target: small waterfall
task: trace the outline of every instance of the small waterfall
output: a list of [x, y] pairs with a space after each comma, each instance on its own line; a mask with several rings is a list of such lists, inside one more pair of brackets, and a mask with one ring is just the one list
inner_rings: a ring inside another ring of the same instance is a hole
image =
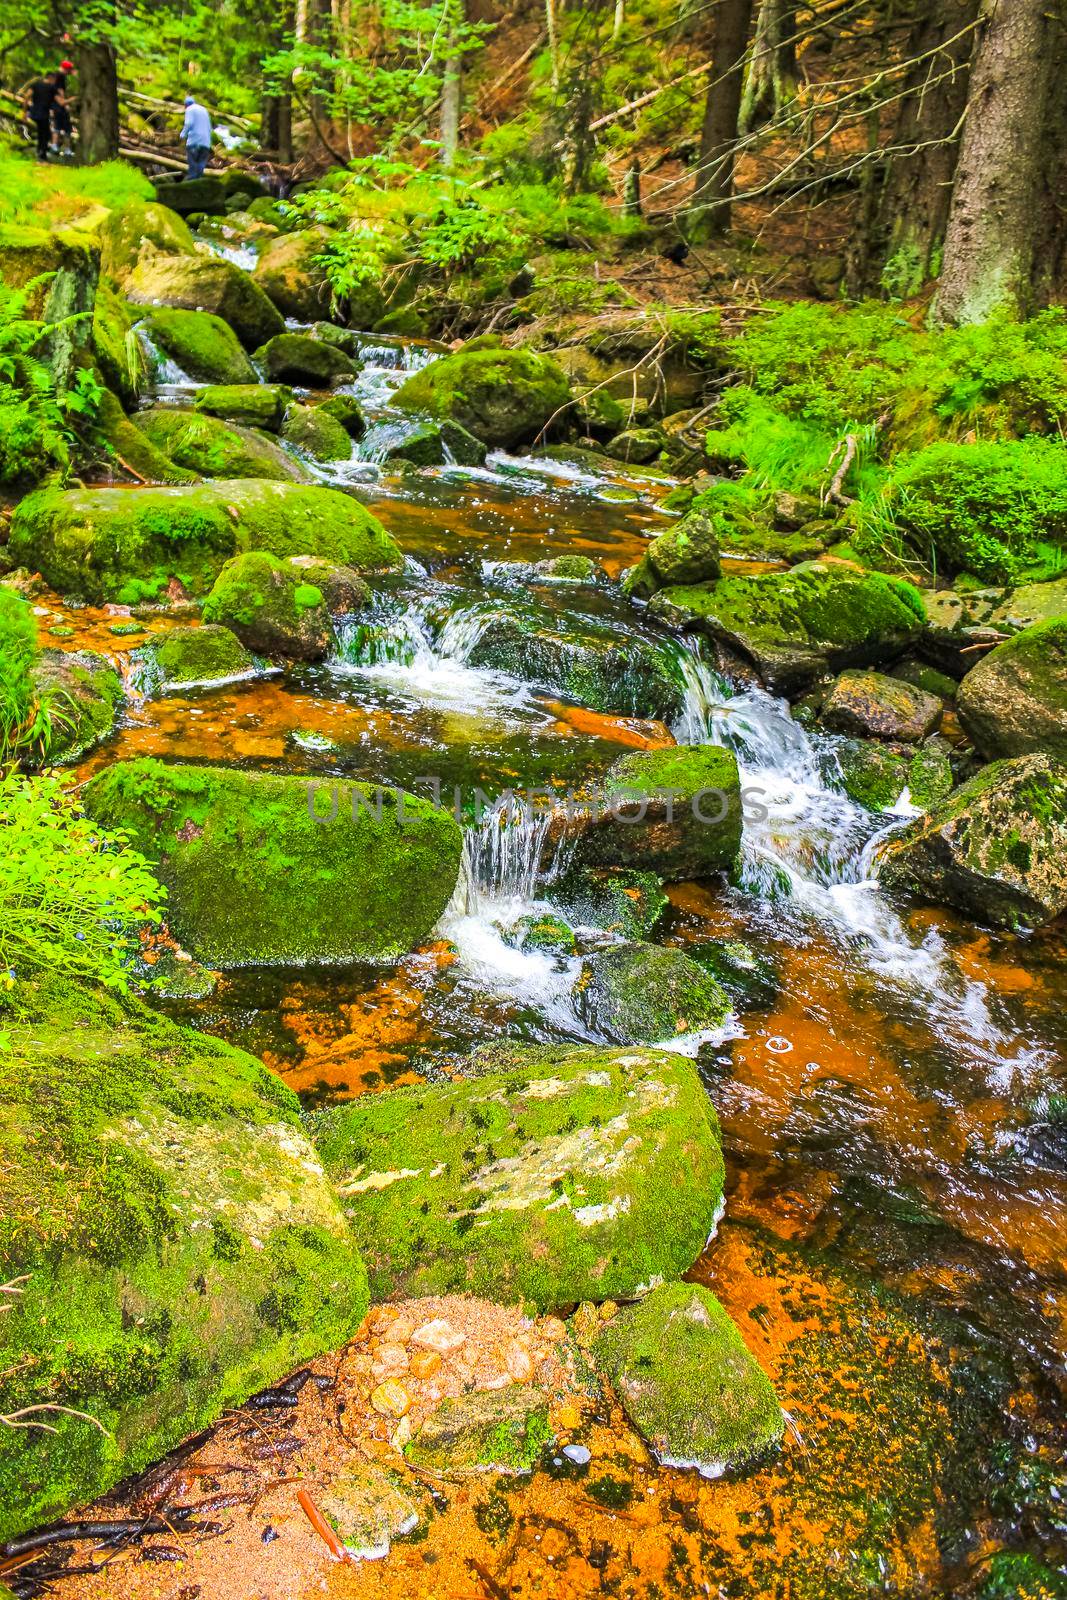
[[150, 334], [147, 324], [142, 322], [136, 325], [135, 332], [143, 351], [147, 370], [151, 374], [156, 390], [192, 390], [202, 386], [192, 378], [170, 357], [160, 350]]
[[245, 244], [233, 244], [211, 238], [202, 240], [214, 254], [230, 262], [242, 270], [249, 273], [253, 272], [258, 262], [258, 252], [255, 247]]
[[374, 611], [345, 619], [337, 625], [335, 653], [328, 665], [333, 672], [362, 674], [430, 703], [462, 708], [473, 713], [483, 709], [505, 711], [525, 705], [530, 697], [525, 684], [504, 674], [468, 665], [470, 654], [495, 615], [495, 608], [485, 605], [459, 610], [438, 623], [434, 615], [442, 611], [441, 596], [397, 607], [380, 604]]
[[536, 902], [538, 885], [554, 873], [543, 866], [543, 857], [552, 819], [551, 809], [536, 809], [516, 796], [504, 795], [464, 832], [465, 904], [469, 914], [509, 904], [527, 910]]

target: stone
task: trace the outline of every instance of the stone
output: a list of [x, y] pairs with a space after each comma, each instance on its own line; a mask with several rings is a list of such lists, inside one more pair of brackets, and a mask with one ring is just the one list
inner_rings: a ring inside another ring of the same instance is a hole
[[206, 311], [160, 308], [149, 313], [142, 322], [155, 346], [173, 360], [190, 378], [209, 384], [249, 384], [255, 382], [256, 374], [236, 335], [223, 319]]
[[293, 384], [311, 388], [329, 389], [336, 383], [349, 380], [354, 376], [354, 361], [334, 345], [296, 333], [281, 332], [254, 352], [268, 382]]
[[576, 954], [576, 940], [572, 929], [559, 918], [548, 912], [526, 914], [505, 936], [506, 942], [516, 948], [542, 951], [546, 954], [566, 957]]
[[492, 343], [476, 348], [467, 348], [435, 360], [406, 380], [392, 398], [397, 408], [437, 419], [451, 418], [489, 447], [509, 449], [534, 439], [569, 400], [570, 390], [566, 376], [552, 359], [531, 351], [504, 349]]
[[1043, 926], [1067, 909], [1067, 766], [1041, 753], [991, 763], [901, 835], [889, 841], [880, 856], [879, 877], [886, 886], [931, 903], [951, 906], [976, 920], [996, 926], [1025, 929]]
[[77, 370], [92, 339], [94, 303], [100, 275], [100, 250], [94, 238], [73, 229], [40, 229], [20, 224], [0, 224], [0, 280], [6, 289], [25, 291], [19, 315], [46, 325], [33, 347], [33, 356], [48, 367], [60, 392], [72, 387]]
[[281, 432], [284, 441], [319, 462], [348, 461], [352, 454], [352, 441], [343, 424], [320, 407], [291, 404], [286, 412]]
[[821, 716], [823, 725], [833, 731], [859, 737], [873, 737], [911, 744], [918, 744], [939, 726], [944, 705], [940, 698], [910, 684], [874, 671], [853, 669], [844, 673], [835, 680], [823, 702]]
[[949, 757], [941, 742], [936, 739], [914, 751], [902, 746], [893, 747], [874, 740], [841, 740], [835, 750], [840, 776], [840, 787], [857, 803], [874, 812], [892, 811], [905, 794], [912, 804], [927, 809], [951, 793], [955, 781]]
[[256, 263], [253, 280], [267, 295], [283, 316], [301, 322], [311, 322], [329, 311], [331, 292], [326, 273], [319, 260], [333, 236], [325, 226], [316, 226], [284, 234], [265, 244]]
[[995, 648], [967, 672], [959, 687], [957, 705], [960, 721], [982, 755], [991, 760], [1041, 751], [1067, 762], [1067, 615], [1031, 626]]
[[447, 1319], [435, 1318], [423, 1324], [412, 1333], [410, 1342], [440, 1355], [449, 1354], [462, 1347], [466, 1340], [466, 1335], [452, 1327]]
[[212, 175], [199, 178], [159, 182], [155, 184], [157, 201], [182, 217], [200, 213], [211, 215], [225, 214], [226, 188], [218, 176]]
[[89, 651], [43, 650], [29, 672], [36, 700], [49, 707], [52, 719], [52, 734], [48, 749], [48, 765], [53, 766], [73, 765], [114, 732], [124, 697], [122, 682], [113, 667], [104, 657]]
[[140, 412], [136, 424], [126, 416], [117, 397], [107, 389], [99, 397], [95, 422], [98, 435], [104, 441], [120, 472], [136, 474], [147, 483], [164, 484], [182, 484], [196, 482], [196, 473], [174, 462], [162, 447], [150, 438], [140, 426]]
[[620, 1044], [651, 1044], [720, 1026], [730, 1011], [729, 997], [712, 976], [680, 950], [650, 944], [630, 943], [614, 945], [591, 954], [584, 962], [573, 992], [576, 1012], [586, 1031]]
[[640, 1303], [621, 1310], [594, 1340], [596, 1366], [611, 1380], [630, 1419], [664, 1466], [693, 1468], [711, 1478], [761, 1459], [782, 1440], [786, 1420], [770, 1383], [718, 1300], [703, 1285], [667, 1282]]
[[655, 461], [667, 445], [667, 436], [663, 428], [656, 426], [627, 429], [617, 434], [605, 447], [605, 453], [616, 462], [646, 464]]
[[291, 388], [283, 385], [245, 383], [233, 385], [211, 385], [200, 390], [195, 401], [196, 411], [248, 426], [279, 432], [293, 397]]
[[371, 1406], [379, 1413], [399, 1418], [407, 1414], [411, 1407], [411, 1399], [405, 1387], [395, 1378], [388, 1378], [373, 1391], [370, 1397]]
[[230, 326], [246, 349], [256, 349], [284, 330], [284, 321], [272, 303], [247, 273], [229, 261], [217, 256], [196, 255], [192, 257], [155, 255], [150, 258], [141, 257], [126, 284], [127, 298], [136, 305], [159, 306], [212, 313]]
[[93, 778], [84, 792], [84, 808], [102, 827], [126, 830], [137, 848], [159, 864], [155, 871], [168, 890], [167, 922], [183, 946], [208, 966], [279, 965], [387, 959], [409, 952], [432, 930], [456, 887], [462, 844], [461, 830], [450, 814], [421, 799], [350, 782], [322, 783], [296, 776], [190, 765], [172, 766], [146, 759], [114, 764]]
[[440, 422], [418, 422], [396, 443], [388, 447], [385, 453], [385, 460], [406, 460], [418, 466], [424, 466], [450, 463], [479, 466], [485, 462], [487, 447], [459, 424], [446, 418]]
[[196, 252], [195, 242], [187, 224], [177, 212], [160, 203], [131, 201], [109, 212], [97, 231], [101, 252], [101, 271], [119, 284], [123, 284], [142, 256], [156, 251], [163, 254], [193, 256]]
[[410, 1536], [427, 1522], [432, 1506], [430, 1496], [410, 1475], [375, 1461], [348, 1458], [344, 1469], [316, 1494], [319, 1508], [355, 1560], [378, 1560], [388, 1555], [393, 1540]]
[[552, 885], [552, 900], [561, 907], [572, 924], [581, 927], [590, 927], [626, 940], [645, 940], [652, 934], [668, 905], [661, 880], [655, 873], [638, 869], [593, 869], [572, 867], [562, 879]]
[[258, 670], [256, 661], [229, 629], [221, 626], [205, 625], [174, 628], [135, 653], [133, 660], [145, 690], [152, 693], [164, 693], [231, 683], [255, 676]]
[[0, 1324], [0, 1408], [6, 1413], [44, 1402], [85, 1414], [53, 1411], [46, 1429], [0, 1430], [0, 1541], [59, 1517], [140, 1471], [256, 1392], [351, 1337], [367, 1307], [366, 1281], [356, 1247], [301, 1125], [298, 1099], [255, 1058], [217, 1039], [179, 1026], [134, 1000], [101, 995], [55, 977], [19, 983], [20, 1010], [5, 1015], [6, 1049], [0, 1055], [0, 1202], [5, 1221], [0, 1250], [0, 1281], [25, 1280]]
[[[332, 614], [346, 614], [370, 598], [360, 577], [349, 569], [330, 568], [327, 563], [280, 559], [266, 551], [253, 551], [236, 556], [222, 569], [204, 604], [203, 619], [232, 631], [246, 648], [264, 656], [313, 661], [324, 659], [333, 641]], [[324, 589], [328, 581], [332, 589], [336, 611], [332, 611]]]
[[352, 439], [359, 440], [364, 436], [367, 426], [367, 421], [359, 402], [352, 395], [337, 394], [322, 402], [318, 408], [319, 412], [332, 417], [341, 424]]
[[713, 517], [706, 511], [692, 510], [650, 544], [645, 558], [653, 569], [659, 587], [703, 583], [720, 577], [719, 535]]
[[151, 442], [177, 465], [210, 479], [260, 479], [277, 482], [309, 482], [309, 474], [273, 440], [260, 431], [223, 421], [205, 412], [154, 407], [138, 414], [138, 426]]
[[90, 351], [104, 383], [126, 407], [135, 407], [147, 378], [145, 353], [140, 342], [133, 334], [134, 317], [124, 298], [120, 296], [109, 280], [101, 279], [97, 286], [92, 312]]
[[692, 1062], [674, 1053], [572, 1045], [527, 1046], [501, 1041], [470, 1063], [475, 1076], [361, 1097], [313, 1116], [315, 1140], [358, 1239], [365, 1243], [376, 1300], [465, 1293], [507, 1304], [524, 1299], [544, 1311], [589, 1298], [630, 1297], [658, 1278], [679, 1276], [698, 1258], [714, 1223], [722, 1192], [723, 1168], [715, 1113]]
[[464, 1479], [489, 1471], [512, 1476], [531, 1473], [554, 1436], [548, 1420], [548, 1397], [542, 1391], [525, 1387], [490, 1391], [475, 1391], [455, 1399], [447, 1399], [427, 1418], [405, 1449], [406, 1458], [417, 1468], [450, 1479]]

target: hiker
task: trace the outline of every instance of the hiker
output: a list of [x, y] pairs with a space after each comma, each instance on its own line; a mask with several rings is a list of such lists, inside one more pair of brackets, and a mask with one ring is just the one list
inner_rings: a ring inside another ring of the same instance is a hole
[[36, 152], [38, 160], [47, 161], [51, 142], [51, 119], [56, 97], [56, 71], [50, 71], [31, 83], [27, 92], [26, 103], [28, 117], [35, 124], [37, 147]]
[[56, 94], [53, 106], [52, 117], [55, 134], [54, 148], [58, 154], [72, 155], [72, 122], [67, 95], [68, 74], [75, 70], [73, 62], [64, 60], [55, 75]]
[[185, 97], [185, 119], [180, 137], [187, 145], [188, 175], [190, 179], [197, 179], [203, 176], [210, 158], [213, 134], [209, 113], [191, 94]]

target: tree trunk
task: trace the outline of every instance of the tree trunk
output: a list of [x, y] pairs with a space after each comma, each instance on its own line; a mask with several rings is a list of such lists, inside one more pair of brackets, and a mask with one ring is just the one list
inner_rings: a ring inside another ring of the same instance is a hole
[[796, 93], [796, 8], [785, 0], [761, 0], [756, 26], [751, 62], [745, 82], [739, 117], [739, 130], [744, 133], [774, 118]]
[[942, 326], [982, 322], [998, 311], [1025, 317], [1035, 304], [1035, 247], [1038, 236], [1037, 206], [1044, 170], [1043, 136], [1049, 119], [1050, 63], [1062, 21], [1062, 0], [985, 0], [972, 69], [965, 125], [946, 232], [944, 262], [933, 316]]
[[[320, 47], [327, 43], [332, 19], [330, 0], [296, 0], [294, 35], [297, 44]], [[310, 112], [312, 142], [337, 159], [341, 159], [330, 149], [326, 136], [326, 129], [329, 118], [328, 96], [322, 83], [315, 78], [309, 92], [301, 97]]]
[[119, 149], [119, 122], [117, 61], [113, 45], [105, 38], [74, 44], [74, 55], [78, 76], [79, 100], [79, 156], [84, 165], [117, 158]]
[[728, 230], [730, 218], [729, 198], [733, 190], [733, 168], [743, 81], [743, 69], [752, 9], [752, 0], [720, 0], [715, 12], [712, 54], [714, 61], [712, 80], [708, 89], [695, 184], [689, 210], [689, 231], [697, 237], [708, 238], [719, 236]]
[[441, 159], [446, 172], [453, 169], [458, 155], [462, 93], [462, 52], [460, 48], [460, 37], [465, 19], [464, 0], [448, 0], [448, 38], [446, 46], [447, 53], [443, 65], [440, 124]]

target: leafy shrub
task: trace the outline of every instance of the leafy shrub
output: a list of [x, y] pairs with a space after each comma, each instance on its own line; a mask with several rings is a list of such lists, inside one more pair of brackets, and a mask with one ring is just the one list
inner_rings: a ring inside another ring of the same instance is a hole
[[0, 780], [0, 975], [6, 989], [35, 972], [47, 971], [71, 980], [90, 980], [121, 991], [127, 987], [127, 967], [137, 927], [160, 921], [157, 907], [165, 897], [143, 857], [130, 849], [122, 835], [107, 836], [78, 812], [76, 805], [55, 780], [8, 775]]
[[46, 325], [25, 315], [26, 304], [41, 280], [35, 280], [20, 290], [13, 290], [0, 283], [0, 485], [33, 481], [69, 463], [69, 431], [51, 371], [35, 353], [47, 331]]

